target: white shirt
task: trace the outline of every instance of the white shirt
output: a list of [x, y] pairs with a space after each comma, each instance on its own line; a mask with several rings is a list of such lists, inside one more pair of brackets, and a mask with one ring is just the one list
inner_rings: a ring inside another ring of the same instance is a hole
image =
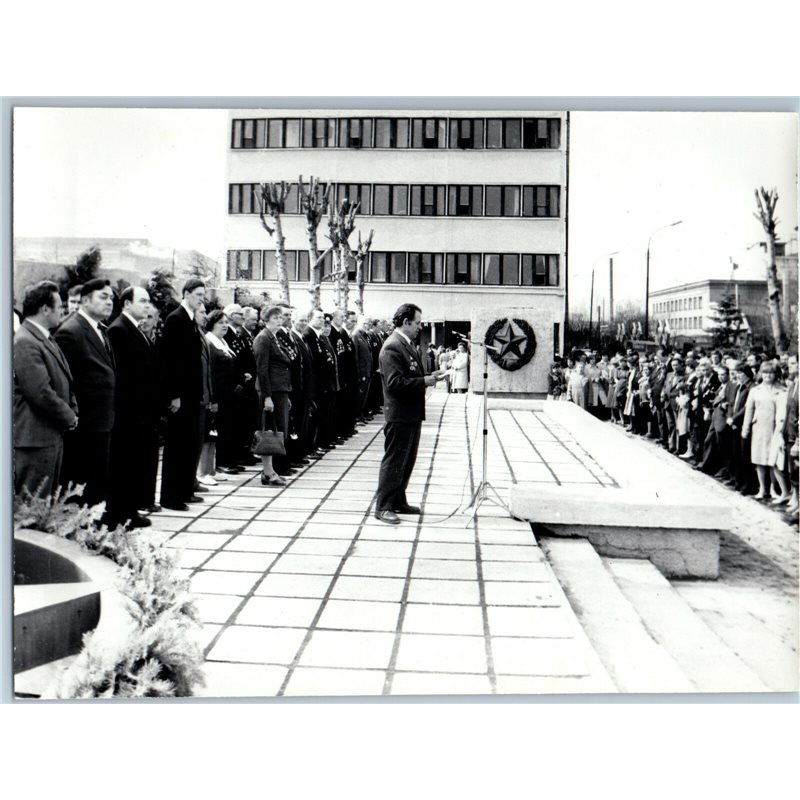
[[396, 332], [405, 339], [412, 348], [415, 346], [413, 344], [409, 337], [400, 330], [396, 328]]
[[139, 322], [134, 318], [127, 312], [123, 311], [122, 313], [148, 342], [149, 344], [149, 340], [142, 330], [139, 327]]
[[186, 302], [185, 300], [181, 300], [181, 306], [186, 312], [192, 321], [195, 321], [195, 314]]
[[102, 344], [105, 350], [106, 345], [106, 341], [99, 327], [98, 322], [93, 319], [80, 308], [77, 313], [87, 320], [95, 331]]
[[29, 318], [27, 321], [41, 331], [46, 338], [50, 338], [50, 332], [38, 323], [33, 320]]

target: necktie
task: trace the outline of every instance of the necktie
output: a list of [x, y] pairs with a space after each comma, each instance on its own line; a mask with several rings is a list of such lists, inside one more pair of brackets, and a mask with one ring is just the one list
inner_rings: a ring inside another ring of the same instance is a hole
[[110, 342], [107, 335], [106, 330], [107, 330], [106, 326], [101, 323], [98, 323], [98, 328], [101, 334], [105, 349], [110, 359], [114, 360]]

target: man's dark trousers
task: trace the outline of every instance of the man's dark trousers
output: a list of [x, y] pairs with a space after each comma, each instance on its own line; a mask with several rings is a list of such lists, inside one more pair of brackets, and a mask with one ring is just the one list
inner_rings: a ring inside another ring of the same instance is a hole
[[380, 467], [379, 487], [376, 503], [377, 511], [395, 510], [407, 505], [406, 490], [415, 464], [420, 437], [421, 422], [387, 422], [384, 427], [385, 443], [385, 455]]
[[195, 478], [204, 436], [203, 426], [204, 420], [201, 403], [183, 404], [177, 412], [168, 414], [167, 432], [163, 456], [161, 490], [161, 504], [174, 505], [186, 502], [194, 493]]

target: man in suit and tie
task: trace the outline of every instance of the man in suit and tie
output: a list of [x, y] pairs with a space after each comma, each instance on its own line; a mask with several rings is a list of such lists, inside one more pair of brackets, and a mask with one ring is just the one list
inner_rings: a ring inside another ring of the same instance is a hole
[[370, 383], [372, 375], [372, 358], [370, 342], [367, 333], [370, 323], [369, 319], [363, 316], [358, 319], [358, 326], [352, 336], [355, 353], [356, 375], [358, 398], [358, 420], [363, 423], [367, 421], [366, 417]]
[[422, 422], [425, 418], [425, 388], [434, 385], [442, 376], [441, 371], [426, 375], [426, 370], [414, 344], [421, 327], [421, 311], [418, 306], [408, 303], [400, 306], [394, 316], [395, 330], [385, 341], [380, 354], [380, 369], [383, 382], [385, 452], [380, 469], [375, 511], [375, 517], [382, 522], [395, 525], [401, 523], [398, 514], [420, 514], [420, 508], [409, 505], [405, 494], [416, 460]]
[[313, 379], [313, 401], [317, 409], [317, 443], [323, 449], [330, 449], [331, 441], [331, 418], [336, 387], [335, 361], [329, 342], [325, 340], [323, 334], [325, 323], [324, 313], [318, 308], [310, 312], [308, 324], [303, 337], [311, 355]]
[[286, 438], [286, 456], [280, 457], [274, 461], [275, 470], [280, 474], [288, 473], [293, 467], [309, 463], [302, 454], [302, 442], [300, 434], [303, 423], [302, 415], [304, 406], [302, 399], [302, 359], [299, 347], [291, 333], [292, 308], [288, 304], [279, 302], [275, 305], [281, 309], [282, 314], [280, 324], [275, 335], [283, 350], [290, 358], [290, 380], [288, 434]]
[[314, 401], [315, 389], [312, 354], [304, 337], [308, 327], [309, 312], [301, 312], [294, 309], [292, 314], [291, 337], [300, 357], [300, 382], [296, 388], [294, 383], [290, 398], [300, 424], [297, 431], [300, 445], [299, 450], [302, 463], [307, 463], [313, 459], [319, 458], [323, 453], [317, 450], [317, 436], [318, 410]]
[[789, 521], [796, 524], [798, 515], [798, 456], [797, 452], [798, 432], [798, 360], [797, 355], [789, 355], [787, 364], [788, 378], [791, 382], [788, 386], [786, 402], [787, 404], [783, 430], [787, 463], [787, 470], [791, 483], [791, 498], [785, 512]]
[[743, 494], [751, 494], [755, 492], [755, 471], [750, 459], [750, 438], [743, 439], [741, 435], [749, 392], [754, 385], [752, 369], [747, 365], [739, 363], [735, 369], [737, 381], [737, 388], [731, 412], [727, 421], [732, 433], [732, 469], [735, 488]]
[[113, 292], [108, 279], [96, 278], [85, 283], [81, 290], [81, 304], [79, 310], [59, 327], [54, 336], [56, 342], [66, 356], [74, 382], [74, 389], [80, 414], [79, 425], [65, 440], [63, 481], [85, 485], [82, 502], [91, 505], [107, 502], [111, 432], [114, 424], [116, 379], [114, 358], [104, 322], [108, 319], [113, 309]]
[[66, 358], [51, 338], [51, 332], [60, 324], [62, 304], [56, 284], [49, 281], [42, 281], [29, 288], [24, 294], [22, 310], [23, 319], [14, 338], [13, 364], [14, 372], [14, 415], [13, 430], [14, 452], [14, 492], [19, 494], [26, 490], [31, 493], [40, 492], [43, 497], [52, 493], [60, 481], [64, 433], [78, 426], [77, 403], [72, 388], [72, 377]]
[[205, 411], [203, 367], [203, 354], [207, 344], [195, 320], [196, 312], [204, 305], [205, 283], [192, 277], [184, 284], [181, 304], [165, 320], [162, 337], [162, 379], [164, 396], [167, 402], [168, 418], [162, 464], [161, 507], [177, 510], [187, 510], [190, 502], [202, 502], [202, 498], [194, 494], [195, 480], [204, 434], [204, 415]]
[[358, 403], [358, 392], [355, 356], [355, 350], [351, 336], [355, 328], [355, 312], [349, 312], [346, 316], [338, 311], [333, 315], [332, 324], [339, 324], [337, 354], [338, 371], [341, 387], [339, 410], [339, 425], [338, 432], [341, 437], [348, 437], [357, 432], [355, 428], [356, 424]]
[[115, 422], [111, 440], [110, 482], [108, 515], [110, 524], [129, 524], [133, 527], [148, 527], [151, 521], [139, 515], [138, 508], [140, 498], [154, 494], [158, 460], [159, 383], [153, 346], [138, 326], [145, 319], [150, 308], [149, 292], [140, 287], [128, 287], [119, 295], [123, 310], [107, 331], [113, 349], [116, 368]]

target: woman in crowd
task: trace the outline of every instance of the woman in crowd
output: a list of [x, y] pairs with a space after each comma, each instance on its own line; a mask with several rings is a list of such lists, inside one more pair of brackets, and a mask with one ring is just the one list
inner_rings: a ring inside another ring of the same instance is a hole
[[462, 342], [457, 345], [457, 349], [453, 358], [452, 363], [453, 376], [452, 381], [452, 391], [458, 393], [466, 393], [468, 386], [468, 357], [465, 344]]
[[[204, 486], [212, 486], [217, 484], [215, 477], [215, 455], [217, 434], [216, 429], [216, 413], [218, 409], [213, 392], [213, 383], [211, 375], [210, 348], [204, 347], [201, 358], [204, 412], [203, 417], [203, 442], [196, 477], [197, 484]], [[195, 313], [195, 321], [201, 331], [207, 331], [209, 313], [202, 304]]]
[[560, 363], [556, 361], [551, 364], [551, 368], [548, 377], [548, 399], [559, 400], [563, 399], [565, 389], [563, 376]]
[[751, 444], [750, 458], [752, 464], [756, 467], [759, 489], [754, 499], [766, 499], [770, 493], [770, 474], [780, 488], [780, 494], [774, 498], [773, 503], [777, 505], [788, 502], [790, 493], [784, 473], [786, 458], [783, 436], [783, 428], [786, 411], [786, 391], [775, 383], [776, 367], [772, 362], [764, 362], [760, 369], [761, 383], [752, 388], [748, 395], [742, 432], [742, 438], [750, 438]]
[[623, 411], [626, 403], [627, 395], [627, 388], [628, 370], [626, 361], [622, 360], [615, 366], [614, 373], [614, 381], [613, 386], [610, 392], [610, 400], [611, 418], [613, 422], [622, 425], [624, 424]]
[[[448, 371], [451, 369], [454, 357], [450, 348], [448, 346], [441, 355], [439, 361], [439, 369]], [[445, 377], [445, 381], [448, 393], [452, 392], [452, 373], [449, 372]]]
[[588, 397], [588, 379], [585, 373], [585, 361], [579, 360], [571, 372], [569, 381], [567, 385], [567, 400], [571, 401], [580, 407], [586, 409]]
[[206, 337], [209, 349], [211, 380], [217, 409], [215, 420], [217, 436], [216, 448], [215, 472], [223, 474], [213, 476], [216, 480], [225, 479], [222, 475], [240, 473], [241, 469], [235, 465], [236, 457], [234, 439], [234, 367], [235, 355], [224, 338], [229, 327], [228, 320], [223, 311], [214, 309], [208, 316], [206, 323]]

